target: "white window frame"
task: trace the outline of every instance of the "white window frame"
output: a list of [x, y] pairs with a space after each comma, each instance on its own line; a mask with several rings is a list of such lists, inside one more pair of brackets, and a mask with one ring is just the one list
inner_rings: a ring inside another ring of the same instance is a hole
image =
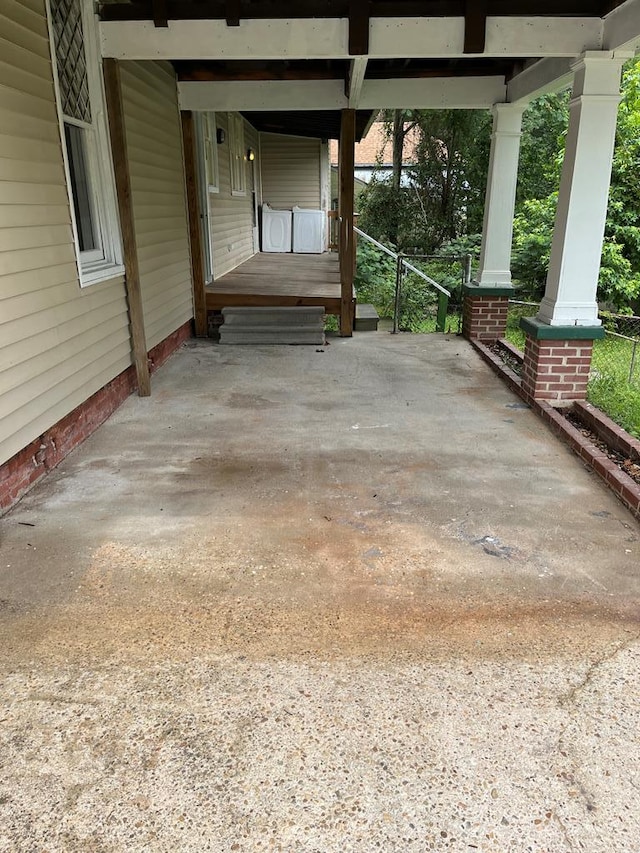
[[198, 112], [195, 115], [196, 129], [196, 145], [198, 172], [198, 186], [201, 209], [200, 213], [201, 219], [201, 230], [204, 247], [203, 255], [205, 283], [210, 284], [213, 280], [213, 252], [212, 237], [210, 227], [211, 214], [210, 207], [210, 194], [219, 192], [219, 179], [217, 147], [215, 157], [215, 170], [214, 177], [218, 177], [218, 184], [214, 189], [210, 184], [208, 178], [206, 149], [208, 137], [212, 129], [210, 120], [207, 128], [204, 117], [213, 115], [213, 144], [217, 146], [217, 140], [215, 122], [215, 114]]
[[[90, 0], [81, 0], [82, 27], [91, 114], [91, 122], [87, 123], [64, 115], [62, 111], [62, 101], [59, 84], [54, 30], [50, 1], [46, 0], [48, 25], [59, 128], [80, 286], [84, 287], [122, 275], [124, 270], [111, 150], [107, 121], [97, 18]], [[84, 150], [86, 160], [90, 191], [90, 199], [94, 233], [98, 247], [89, 251], [81, 251], [73, 195], [69, 159], [66, 142], [65, 123], [83, 128]]]
[[229, 149], [231, 180], [231, 196], [245, 197], [247, 193], [246, 186], [246, 158], [244, 128], [244, 119], [239, 113], [228, 113], [229, 143]]
[[200, 114], [202, 145], [202, 151], [204, 159], [205, 179], [209, 193], [219, 193], [220, 182], [219, 179], [219, 165], [217, 139], [217, 133], [216, 116], [215, 112], [204, 112]]

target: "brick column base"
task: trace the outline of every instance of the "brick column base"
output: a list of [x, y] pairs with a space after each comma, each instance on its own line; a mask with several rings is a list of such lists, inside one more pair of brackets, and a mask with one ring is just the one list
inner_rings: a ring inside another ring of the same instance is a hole
[[493, 342], [505, 336], [506, 329], [509, 297], [513, 294], [512, 288], [491, 288], [474, 285], [464, 285], [463, 290], [464, 297], [463, 304], [463, 314], [462, 333], [465, 338], [479, 340], [485, 342]]
[[522, 389], [528, 398], [553, 404], [562, 405], [586, 399], [594, 339], [605, 336], [602, 327], [550, 327], [535, 319], [523, 318], [520, 324], [526, 334], [522, 379]]
[[532, 399], [564, 404], [586, 399], [586, 395], [593, 347], [593, 341], [559, 340], [536, 340], [526, 336], [522, 378], [522, 387], [525, 394]]

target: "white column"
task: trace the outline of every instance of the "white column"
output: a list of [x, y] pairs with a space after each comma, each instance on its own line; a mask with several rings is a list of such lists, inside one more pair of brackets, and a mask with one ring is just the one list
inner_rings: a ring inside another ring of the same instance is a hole
[[480, 286], [511, 286], [511, 250], [522, 119], [524, 105], [500, 103], [493, 106], [494, 119], [484, 215], [483, 233], [479, 272], [477, 281]]
[[607, 52], [588, 51], [574, 66], [575, 75], [572, 99], [570, 105], [569, 123], [545, 294], [538, 316], [539, 320], [552, 326], [600, 326], [596, 293], [607, 210], [620, 90], [621, 68], [624, 60]]

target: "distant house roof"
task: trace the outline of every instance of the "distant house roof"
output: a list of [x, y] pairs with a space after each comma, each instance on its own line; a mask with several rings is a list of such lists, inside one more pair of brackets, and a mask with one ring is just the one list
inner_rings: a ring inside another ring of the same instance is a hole
[[[391, 167], [393, 160], [392, 154], [393, 150], [392, 141], [388, 127], [384, 122], [376, 121], [372, 125], [365, 138], [355, 145], [355, 167], [373, 167], [379, 165]], [[412, 129], [405, 138], [403, 157], [403, 164], [408, 165], [416, 162], [416, 151], [419, 139], [418, 130]], [[332, 165], [338, 165], [338, 142], [332, 139], [330, 143], [331, 161]]]

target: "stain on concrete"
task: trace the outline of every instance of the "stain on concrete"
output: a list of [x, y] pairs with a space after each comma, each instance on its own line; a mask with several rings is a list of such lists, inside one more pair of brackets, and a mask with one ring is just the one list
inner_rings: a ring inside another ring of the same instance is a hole
[[[504, 429], [500, 418], [514, 398], [464, 344], [465, 372], [451, 372], [452, 345], [442, 338], [369, 335], [334, 343], [321, 364], [302, 348], [243, 348], [231, 361], [209, 342], [194, 343], [155, 374], [152, 399], [133, 399], [0, 523], [0, 690], [0, 850], [79, 851], [403, 851], [450, 850], [629, 853], [640, 836], [640, 814], [635, 807], [640, 761], [640, 594], [638, 525], [527, 410], [518, 413], [518, 430]], [[386, 430], [351, 430], [354, 424], [389, 423]], [[460, 393], [472, 381], [476, 396]]]

